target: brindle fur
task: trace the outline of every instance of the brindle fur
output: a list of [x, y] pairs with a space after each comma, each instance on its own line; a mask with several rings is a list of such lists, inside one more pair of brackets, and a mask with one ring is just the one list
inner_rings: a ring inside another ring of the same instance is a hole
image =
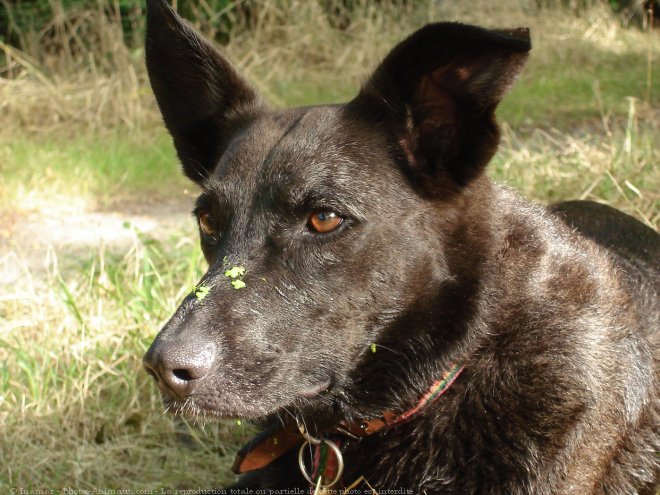
[[[548, 209], [533, 205], [482, 173], [500, 139], [493, 111], [521, 70], [530, 48], [527, 30], [493, 31], [451, 23], [428, 25], [397, 46], [350, 104], [281, 110], [271, 109], [216, 50], [185, 24], [163, 0], [148, 1], [147, 62], [153, 89], [187, 175], [203, 189], [196, 208], [210, 212], [220, 233], [214, 240], [202, 234], [202, 247], [210, 268], [201, 282], [213, 288], [203, 300], [188, 296], [145, 355], [145, 364], [156, 377], [168, 404], [200, 414], [287, 421], [294, 415], [313, 432], [323, 432], [340, 422], [379, 416], [384, 410], [407, 411], [454, 360], [465, 360], [466, 369], [449, 390], [410, 421], [366, 438], [343, 443], [347, 482], [362, 476], [376, 489], [410, 488], [414, 494], [654, 494], [658, 488], [660, 438], [657, 364], [659, 234], [616, 210], [591, 203], [568, 203]], [[263, 470], [244, 476], [235, 487], [307, 489], [291, 453]], [[347, 217], [339, 231], [322, 236], [310, 232], [305, 221], [314, 208], [330, 208]], [[246, 267], [245, 289], [234, 290], [222, 273], [228, 264]], [[167, 383], [173, 383], [186, 393], [174, 394]]]

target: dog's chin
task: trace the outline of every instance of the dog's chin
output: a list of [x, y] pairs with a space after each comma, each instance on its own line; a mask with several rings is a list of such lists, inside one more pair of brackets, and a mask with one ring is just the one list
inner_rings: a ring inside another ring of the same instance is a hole
[[332, 381], [328, 380], [321, 384], [298, 392], [292, 395], [289, 400], [263, 401], [259, 402], [259, 397], [251, 398], [250, 403], [242, 402], [237, 405], [211, 397], [199, 397], [193, 396], [183, 399], [162, 393], [162, 402], [165, 412], [180, 416], [201, 417], [211, 417], [223, 419], [230, 419], [261, 420], [281, 411], [308, 409], [314, 409], [328, 405], [331, 401]]

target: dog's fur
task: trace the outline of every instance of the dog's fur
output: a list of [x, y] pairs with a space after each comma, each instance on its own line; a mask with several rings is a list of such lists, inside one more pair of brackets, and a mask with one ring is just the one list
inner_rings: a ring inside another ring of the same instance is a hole
[[[347, 480], [363, 476], [376, 489], [410, 488], [414, 494], [654, 494], [658, 486], [659, 412], [656, 358], [658, 319], [658, 234], [616, 210], [591, 203], [568, 203], [549, 210], [531, 204], [482, 173], [500, 140], [493, 110], [522, 70], [530, 47], [527, 30], [493, 31], [450, 23], [427, 25], [397, 46], [349, 104], [280, 110], [270, 109], [221, 54], [178, 18], [163, 0], [148, 1], [147, 62], [153, 89], [186, 174], [203, 189], [195, 210], [211, 216], [217, 235], [200, 234], [209, 269], [201, 282], [212, 290], [204, 297], [188, 296], [152, 345], [144, 360], [174, 407], [205, 414], [256, 419], [296, 416], [313, 432], [323, 432], [342, 420], [353, 421], [410, 409], [452, 361], [465, 360], [465, 370], [449, 390], [410, 421], [343, 446]], [[290, 453], [263, 470], [243, 478], [237, 487], [307, 488]], [[307, 226], [310, 213], [321, 210], [335, 211], [345, 219], [333, 233], [316, 234]], [[233, 264], [246, 267], [245, 288], [236, 291], [222, 272]], [[170, 368], [189, 389], [177, 397], [160, 378]], [[186, 368], [204, 360], [204, 373], [190, 373]]]

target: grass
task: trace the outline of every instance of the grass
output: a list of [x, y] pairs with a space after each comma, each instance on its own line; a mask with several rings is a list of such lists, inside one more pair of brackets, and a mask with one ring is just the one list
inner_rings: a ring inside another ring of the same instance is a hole
[[[36, 268], [18, 248], [3, 249], [3, 224], [11, 220], [17, 230], [27, 217], [52, 212], [54, 205], [79, 204], [80, 210], [126, 209], [126, 203], [182, 197], [189, 186], [179, 173], [172, 145], [161, 126], [141, 62], [143, 50], [126, 48], [116, 25], [86, 12], [75, 17], [90, 24], [73, 39], [84, 47], [82, 35], [97, 30], [98, 50], [68, 50], [53, 58], [35, 33], [25, 52], [1, 44], [8, 79], [0, 79], [0, 265], [12, 266], [20, 275], [0, 289], [0, 487], [104, 489], [208, 488], [226, 483], [233, 453], [249, 432], [225, 422], [188, 426], [161, 414], [158, 397], [140, 363], [141, 355], [183, 296], [193, 289], [205, 267], [191, 225], [170, 237], [150, 238], [129, 227], [131, 242], [120, 249], [93, 245], [86, 254], [67, 252], [65, 248], [49, 248], [44, 232], [32, 232], [48, 262], [46, 269]], [[660, 220], [660, 153], [657, 146], [659, 89], [657, 33], [623, 27], [596, 1], [577, 16], [558, 7], [538, 10], [533, 2], [458, 2], [420, 2], [403, 12], [361, 1], [344, 31], [334, 28], [317, 2], [290, 1], [266, 1], [253, 31], [234, 33], [224, 50], [271, 101], [280, 106], [345, 101], [353, 95], [370, 69], [394, 42], [428, 20], [458, 20], [495, 26], [528, 25], [532, 28], [534, 49], [526, 72], [498, 112], [504, 124], [502, 146], [490, 168], [492, 175], [509, 183], [528, 196], [544, 202], [573, 198], [597, 199], [620, 208], [656, 228]]]
[[658, 123], [640, 122], [635, 113], [634, 100], [629, 100], [629, 120], [624, 127], [605, 119], [602, 125], [605, 130], [595, 131], [593, 125], [575, 129], [569, 133], [553, 128], [521, 132], [504, 125], [502, 146], [491, 164], [491, 175], [511, 185], [529, 197], [544, 203], [551, 203], [569, 199], [589, 199], [612, 205], [639, 219], [650, 227], [657, 229], [660, 219], [660, 176], [657, 165], [660, 154], [657, 149]]
[[157, 198], [188, 186], [181, 173], [171, 141], [164, 131], [148, 131], [135, 135], [120, 129], [115, 132], [106, 132], [102, 134], [82, 134], [75, 138], [68, 138], [45, 136], [37, 138], [23, 134], [7, 136], [0, 135], [0, 172], [4, 179], [0, 187], [0, 196], [13, 198], [16, 205], [31, 210], [46, 198], [76, 196], [91, 207], [103, 207], [129, 199], [144, 197]]
[[0, 416], [3, 426], [0, 430], [0, 443], [3, 447], [3, 468], [0, 487], [42, 487], [69, 486], [79, 488], [179, 488], [195, 486], [213, 475], [217, 483], [227, 482], [227, 469], [217, 469], [218, 464], [226, 464], [245, 437], [244, 431], [219, 423], [206, 425], [205, 429], [174, 423], [162, 413], [157, 395], [141, 369], [139, 357], [146, 349], [161, 323], [175, 308], [178, 301], [191, 290], [201, 273], [202, 261], [199, 250], [190, 243], [191, 232], [162, 244], [136, 233], [133, 244], [123, 256], [116, 256], [101, 249], [74, 271], [65, 274], [53, 267], [46, 276], [36, 279], [27, 272], [17, 285], [2, 295], [2, 335], [0, 345], [2, 360]]

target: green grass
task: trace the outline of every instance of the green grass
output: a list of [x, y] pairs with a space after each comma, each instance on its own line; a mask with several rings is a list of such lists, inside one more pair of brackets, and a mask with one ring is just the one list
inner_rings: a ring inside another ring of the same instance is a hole
[[12, 198], [20, 207], [30, 209], [32, 200], [38, 201], [42, 198], [68, 196], [82, 197], [101, 206], [128, 199], [155, 198], [166, 196], [174, 190], [188, 186], [181, 173], [171, 140], [164, 130], [152, 131], [136, 135], [119, 129], [114, 132], [99, 134], [81, 133], [78, 137], [13, 135], [6, 136], [0, 135], [0, 173], [3, 178], [0, 191], [6, 198]]
[[[647, 84], [647, 56], [639, 50], [631, 49], [621, 54], [613, 54], [598, 48], [587, 45], [581, 46], [572, 55], [568, 46], [564, 47], [565, 53], [555, 54], [536, 61], [534, 51], [523, 76], [499, 109], [499, 117], [514, 126], [532, 126], [569, 128], [583, 121], [598, 120], [604, 111], [614, 116], [625, 116], [628, 110], [628, 98], [632, 97], [652, 107], [660, 104], [660, 74], [655, 75], [650, 88]], [[651, 100], [647, 98], [650, 89]]]
[[0, 471], [0, 488], [17, 487], [51, 488], [65, 486], [80, 488], [156, 488], [211, 487], [228, 482], [228, 465], [239, 443], [251, 432], [222, 422], [200, 426], [173, 423], [162, 411], [150, 378], [142, 370], [140, 360], [164, 320], [171, 314], [179, 300], [193, 288], [203, 269], [202, 257], [197, 246], [189, 243], [176, 247], [181, 238], [173, 238], [162, 244], [138, 234], [133, 245], [124, 256], [113, 255], [102, 249], [74, 271], [63, 273], [54, 270], [47, 276], [38, 280], [28, 276], [2, 297], [0, 315], [3, 331], [0, 341], [1, 372], [0, 377], [1, 416], [0, 443], [3, 447], [3, 467]]
[[298, 79], [287, 81], [279, 81], [274, 83], [271, 96], [279, 105], [284, 107], [305, 106], [319, 104], [328, 104], [341, 103], [349, 101], [356, 95], [359, 89], [359, 84], [348, 82], [343, 78], [335, 76], [334, 80], [326, 80], [322, 82], [312, 80]]
[[[25, 264], [21, 251], [0, 252], [0, 261], [17, 267], [21, 275], [11, 284], [0, 287], [0, 492], [10, 487], [39, 488], [209, 488], [227, 483], [233, 453], [249, 432], [225, 422], [183, 426], [162, 413], [156, 391], [140, 363], [142, 354], [184, 295], [194, 288], [205, 268], [191, 220], [189, 227], [159, 241], [136, 232], [130, 245], [118, 248], [95, 246], [87, 254], [43, 250], [50, 261], [45, 271]], [[500, 26], [531, 25], [534, 47], [527, 70], [498, 112], [504, 124], [502, 144], [489, 172], [532, 198], [544, 202], [580, 198], [602, 200], [657, 228], [660, 217], [660, 164], [658, 108], [660, 90], [657, 70], [660, 47], [647, 33], [621, 27], [600, 8], [576, 18], [565, 11], [546, 11], [531, 16], [511, 3], [475, 2], [448, 2], [438, 11], [435, 4], [399, 15], [364, 4], [354, 22], [342, 33], [328, 26], [314, 2], [278, 3], [257, 33], [238, 33], [225, 50], [274, 104], [283, 106], [345, 101], [351, 98], [369, 72], [392, 43], [428, 20], [459, 20]], [[157, 204], [194, 187], [182, 177], [170, 140], [161, 125], [138, 56], [128, 56], [116, 75], [97, 73], [91, 68], [68, 71], [74, 75], [51, 74], [45, 61], [8, 51], [18, 77], [0, 86], [0, 249], [6, 218], [20, 226], [27, 215], [38, 216], [59, 204], [81, 203], [83, 209], [126, 209], [132, 203], [148, 200]], [[121, 62], [121, 52], [115, 52], [112, 64]], [[42, 232], [30, 232], [38, 241]]]
[[[499, 118], [514, 127], [531, 126], [569, 128], [584, 121], [599, 120], [604, 111], [614, 116], [625, 117], [628, 110], [628, 98], [633, 97], [649, 107], [657, 107], [660, 103], [660, 69], [651, 67], [652, 76], [651, 85], [647, 85], [647, 54], [639, 46], [626, 48], [623, 53], [611, 53], [593, 44], [576, 41], [578, 47], [571, 49], [570, 42], [551, 53], [546, 45], [550, 40], [542, 40], [541, 45], [533, 49], [528, 65], [519, 81], [498, 109]], [[322, 79], [295, 73], [291, 76], [275, 81], [269, 89], [271, 99], [283, 106], [300, 106], [324, 103], [338, 103], [348, 101], [354, 97], [369, 72], [365, 70], [362, 78], [347, 78], [325, 73]]]

